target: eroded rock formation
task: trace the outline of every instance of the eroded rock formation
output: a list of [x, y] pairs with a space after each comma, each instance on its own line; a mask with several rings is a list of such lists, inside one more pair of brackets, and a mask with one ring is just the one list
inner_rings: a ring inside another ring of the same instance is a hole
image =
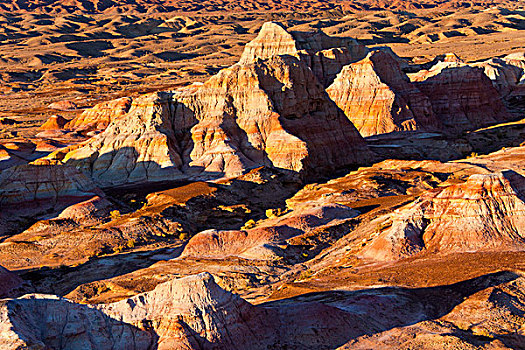
[[259, 60], [252, 64], [235, 65], [222, 71], [198, 88], [182, 90], [175, 93], [155, 93], [135, 99], [127, 115], [112, 122], [105, 131], [68, 153], [54, 155], [67, 164], [80, 168], [103, 186], [137, 182], [185, 179], [190, 177], [211, 178], [239, 175], [248, 169], [264, 165], [290, 170], [306, 174], [320, 173], [346, 165], [364, 163], [370, 160], [371, 156], [361, 136], [340, 110], [330, 99], [309, 68], [296, 58], [288, 56], [279, 56], [266, 60]]
[[131, 106], [132, 99], [128, 97], [118, 99], [100, 103], [82, 113], [70, 121], [66, 126], [67, 129], [81, 132], [98, 131], [104, 130], [110, 123], [112, 121], [126, 114]]
[[[138, 350], [155, 348], [160, 350], [205, 348], [224, 349], [244, 348], [263, 349], [285, 346], [295, 348], [314, 349], [318, 347], [332, 347], [346, 337], [344, 326], [348, 326], [352, 323], [345, 320], [349, 315], [342, 310], [316, 303], [303, 303], [302, 308], [286, 307], [255, 307], [237, 296], [220, 288], [208, 272], [159, 284], [154, 290], [122, 301], [106, 305], [92, 306], [77, 304], [54, 296], [33, 294], [17, 299], [0, 300], [0, 348], [5, 349], [29, 348], [92, 349], [106, 349], [110, 348]], [[290, 324], [290, 328], [281, 328]], [[329, 333], [332, 339], [326, 338]]]
[[64, 125], [69, 121], [67, 120], [61, 116], [56, 115], [52, 115], [40, 128], [40, 130], [58, 130], [63, 129]]
[[261, 59], [265, 59], [280, 55], [289, 55], [294, 56], [305, 62], [312, 70], [321, 83], [325, 86], [329, 85], [343, 66], [361, 59], [366, 55], [367, 49], [355, 40], [350, 38], [330, 37], [321, 31], [309, 32], [287, 31], [280, 23], [274, 22], [265, 22], [258, 35], [254, 40], [247, 44], [240, 60], [240, 64], [246, 64], [253, 63], [257, 58]]
[[234, 256], [250, 259], [272, 259], [279, 256], [279, 245], [290, 238], [302, 235], [324, 225], [331, 224], [357, 216], [358, 212], [344, 205], [332, 204], [326, 204], [313, 207], [303, 207], [280, 217], [269, 219], [256, 227], [242, 231], [227, 231], [209, 230], [201, 232], [191, 238], [180, 257], [205, 258], [212, 258], [217, 259]]
[[503, 103], [501, 96], [493, 85], [491, 81], [485, 74], [483, 69], [466, 66], [452, 68], [445, 68], [437, 74], [417, 83], [418, 88], [429, 97], [435, 115], [440, 119], [446, 132], [457, 133], [486, 126], [500, 122], [504, 122], [512, 118]]
[[413, 255], [424, 250], [444, 253], [489, 250], [523, 250], [525, 246], [525, 178], [511, 170], [496, 174], [485, 174], [473, 175], [464, 183], [430, 191], [411, 204], [396, 211], [391, 220], [387, 219], [377, 227], [379, 236], [362, 252], [364, 256], [379, 260], [395, 260]]
[[2, 215], [10, 215], [14, 212], [24, 213], [22, 215], [38, 214], [50, 209], [62, 209], [70, 205], [93, 197], [97, 195], [104, 196], [100, 189], [94, 184], [92, 180], [73, 167], [60, 164], [54, 161], [38, 161], [34, 163], [15, 166], [2, 171], [0, 175], [0, 204], [2, 208]]
[[425, 95], [414, 85], [410, 81], [401, 68], [397, 58], [390, 52], [383, 49], [370, 52], [366, 58], [358, 62], [345, 66], [331, 85], [327, 89], [328, 94], [345, 113], [363, 136], [368, 136], [396, 131], [419, 130], [437, 130], [440, 126], [439, 121], [434, 115], [429, 97]]

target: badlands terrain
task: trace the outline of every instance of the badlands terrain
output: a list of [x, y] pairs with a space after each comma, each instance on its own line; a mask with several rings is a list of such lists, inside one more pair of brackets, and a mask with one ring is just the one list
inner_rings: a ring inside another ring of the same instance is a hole
[[500, 0], [230, 1], [119, 0], [113, 1], [0, 0], [0, 349], [525, 349], [525, 2]]

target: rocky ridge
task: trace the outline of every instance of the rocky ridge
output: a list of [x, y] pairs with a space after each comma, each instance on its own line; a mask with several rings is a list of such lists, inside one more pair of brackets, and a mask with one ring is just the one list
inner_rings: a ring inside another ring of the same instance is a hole
[[52, 157], [81, 169], [103, 187], [147, 181], [176, 180], [200, 177], [209, 179], [224, 176], [236, 176], [248, 169], [263, 165], [276, 167], [306, 174], [317, 173], [347, 165], [365, 163], [372, 158], [361, 136], [340, 110], [329, 98], [309, 68], [295, 57], [278, 56], [250, 64], [238, 64], [222, 71], [201, 86], [172, 93], [155, 93], [135, 99], [126, 117], [114, 120], [105, 131], [85, 143], [68, 150], [55, 153]]

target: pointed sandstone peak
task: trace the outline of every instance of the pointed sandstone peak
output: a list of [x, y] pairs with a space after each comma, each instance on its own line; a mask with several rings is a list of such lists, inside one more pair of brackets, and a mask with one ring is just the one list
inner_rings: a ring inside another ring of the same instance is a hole
[[393, 217], [391, 226], [379, 235], [363, 252], [364, 256], [379, 260], [395, 260], [410, 256], [424, 250], [443, 253], [489, 250], [494, 251], [525, 250], [525, 177], [510, 170], [501, 173], [470, 176], [466, 182], [441, 189], [430, 191], [422, 196], [416, 201], [396, 211]]
[[174, 104], [171, 93], [154, 93], [142, 96], [134, 100], [125, 118], [115, 118], [103, 132], [95, 136], [84, 145], [70, 151], [63, 157], [62, 161], [74, 166], [88, 174], [103, 186], [109, 186], [117, 184], [148, 181], [169, 180], [175, 179], [180, 172], [181, 159], [176, 149], [174, 130], [171, 111]]
[[239, 63], [244, 64], [252, 63], [257, 58], [264, 59], [279, 55], [288, 55], [297, 56], [300, 49], [299, 49], [295, 40], [291, 34], [287, 32], [283, 25], [277, 22], [267, 22], [263, 24], [257, 37], [246, 45]]
[[[199, 122], [192, 130], [194, 145], [192, 155], [193, 163], [208, 168], [213, 164], [248, 164], [269, 165], [298, 172], [322, 172], [326, 169], [333, 169], [343, 164], [361, 163], [370, 157], [366, 145], [353, 126], [330, 99], [307, 66], [296, 58], [288, 56], [277, 56], [267, 60], [259, 60], [249, 65], [236, 65], [222, 71], [206, 83], [197, 93], [197, 118]], [[226, 155], [235, 157], [226, 162]], [[217, 133], [226, 133], [221, 137], [216, 137]], [[216, 134], [212, 138], [210, 132]]]
[[45, 123], [41, 125], [39, 129], [42, 130], [62, 130], [68, 121], [68, 120], [58, 115], [52, 115]]
[[291, 55], [299, 58], [307, 64], [312, 70], [321, 83], [325, 86], [329, 85], [343, 66], [361, 59], [365, 56], [367, 51], [366, 47], [360, 44], [355, 40], [351, 38], [330, 37], [320, 30], [313, 32], [307, 32], [287, 31], [282, 24], [275, 22], [266, 22], [263, 25], [257, 37], [249, 43], [246, 46], [239, 63], [244, 64], [248, 64], [253, 62], [257, 59], [265, 59], [280, 55]]
[[355, 63], [345, 66], [334, 81], [327, 89], [328, 94], [342, 110], [363, 136], [369, 136], [397, 131], [416, 130], [437, 130], [440, 126], [439, 122], [434, 115], [429, 98], [411, 83], [399, 64], [399, 58], [393, 52], [385, 50], [375, 50], [368, 54], [366, 58]]

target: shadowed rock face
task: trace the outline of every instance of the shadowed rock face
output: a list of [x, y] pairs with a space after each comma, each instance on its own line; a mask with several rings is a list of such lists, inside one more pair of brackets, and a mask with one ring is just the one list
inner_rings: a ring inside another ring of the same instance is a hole
[[[502, 272], [482, 276], [450, 285], [427, 288], [376, 288], [354, 291], [331, 291], [305, 294], [295, 297], [255, 306], [235, 295], [220, 288], [208, 272], [169, 281], [158, 285], [155, 289], [115, 303], [90, 306], [75, 303], [50, 295], [31, 294], [17, 299], [0, 300], [0, 348], [5, 349], [31, 348], [88, 349], [216, 349], [278, 349], [282, 348], [301, 349], [335, 348], [367, 340], [375, 334], [392, 332], [410, 335], [413, 325], [426, 329], [429, 324], [436, 323], [449, 328], [460, 319], [466, 316], [456, 309], [476, 307], [476, 311], [467, 317], [469, 323], [490, 327], [497, 335], [508, 334], [514, 322], [522, 320], [523, 304], [522, 291], [524, 287], [523, 277], [509, 272]], [[403, 341], [405, 337], [395, 337], [392, 341]], [[484, 293], [481, 299], [476, 293]]]
[[501, 97], [489, 78], [485, 74], [483, 69], [466, 66], [451, 68], [445, 68], [437, 74], [417, 83], [418, 88], [429, 97], [435, 115], [439, 118], [446, 132], [455, 133], [470, 130], [509, 120], [511, 116], [504, 105]]
[[[345, 319], [349, 314], [336, 308], [315, 303], [303, 303], [299, 309], [292, 307], [255, 307], [237, 296], [220, 288], [208, 272], [159, 284], [154, 290], [116, 303], [94, 306], [81, 305], [54, 296], [33, 294], [17, 299], [0, 300], [0, 348], [5, 349], [14, 349], [22, 347], [73, 349], [160, 349], [235, 349], [239, 348], [262, 349], [290, 346], [296, 348], [313, 349], [317, 346], [333, 346], [346, 337], [344, 327], [351, 323]], [[328, 334], [334, 336], [337, 340], [327, 338]], [[288, 331], [282, 326], [291, 326]]]
[[361, 136], [340, 110], [329, 98], [309, 68], [295, 57], [279, 56], [266, 60], [258, 60], [253, 64], [235, 65], [222, 71], [197, 89], [192, 88], [172, 93], [155, 93], [135, 99], [130, 110], [126, 116], [113, 121], [107, 129], [76, 149], [53, 155], [67, 164], [73, 165], [87, 173], [103, 186], [108, 186], [126, 183], [197, 178], [213, 178], [239, 175], [248, 169], [266, 165], [311, 175], [347, 165], [364, 163], [370, 160], [371, 156]]
[[379, 260], [395, 260], [413, 255], [424, 250], [443, 253], [488, 250], [523, 250], [525, 246], [525, 178], [511, 170], [499, 174], [473, 175], [464, 183], [428, 192], [413, 203], [395, 212], [390, 227], [380, 234], [363, 252], [364, 256]]
[[248, 64], [254, 62], [257, 58], [265, 59], [280, 55], [289, 55], [297, 57], [311, 68], [315, 75], [324, 86], [329, 85], [344, 65], [351, 63], [363, 58], [367, 51], [366, 47], [360, 44], [356, 40], [349, 38], [330, 37], [321, 31], [313, 32], [300, 32], [294, 31], [288, 32], [280, 23], [274, 22], [266, 22], [262, 27], [257, 37], [246, 45], [245, 49], [242, 55], [239, 63], [244, 64]]
[[491, 79], [494, 85], [501, 95], [505, 97], [507, 96], [518, 87], [519, 82], [523, 75], [523, 68], [519, 66], [520, 61], [515, 62], [511, 60], [497, 58], [493, 58], [479, 63], [472, 64], [471, 66], [483, 68], [485, 75]]
[[345, 66], [334, 81], [327, 89], [328, 94], [345, 113], [363, 136], [368, 136], [396, 131], [419, 130], [436, 130], [440, 128], [440, 122], [433, 113], [430, 99], [425, 95], [412, 83], [401, 69], [398, 58], [392, 52], [384, 50], [372, 51], [364, 60]]
[[29, 164], [12, 167], [3, 171], [0, 175], [0, 193], [1, 203], [4, 211], [16, 212], [22, 210], [27, 215], [34, 210], [44, 210], [55, 207], [57, 208], [66, 206], [79, 201], [88, 199], [96, 195], [104, 196], [102, 192], [90, 179], [73, 167], [65, 166], [53, 161], [40, 161], [35, 164]]
[[22, 286], [23, 280], [15, 274], [0, 266], [0, 297], [9, 297], [12, 291]]
[[267, 338], [261, 331], [268, 330], [269, 325], [267, 312], [258, 310], [238, 297], [223, 290], [215, 284], [211, 275], [206, 273], [168, 282], [157, 286], [154, 290], [120, 302], [95, 307], [77, 304], [54, 296], [33, 294], [19, 299], [0, 301], [0, 346], [4, 349], [13, 349], [23, 347], [75, 349], [173, 349], [208, 348], [212, 346], [219, 349], [237, 348], [251, 344], [256, 348], [262, 348], [262, 344], [268, 343]]
[[214, 347], [222, 349], [246, 347], [261, 348], [265, 345], [272, 342], [274, 335], [269, 321], [271, 312], [257, 309], [239, 297], [220, 288], [214, 281], [211, 275], [207, 273], [201, 274], [167, 282], [156, 287], [153, 291], [119, 302], [103, 306], [99, 309], [109, 316], [138, 327], [144, 327], [147, 322], [151, 322], [152, 329], [158, 337], [158, 349], [193, 348], [205, 348]]

